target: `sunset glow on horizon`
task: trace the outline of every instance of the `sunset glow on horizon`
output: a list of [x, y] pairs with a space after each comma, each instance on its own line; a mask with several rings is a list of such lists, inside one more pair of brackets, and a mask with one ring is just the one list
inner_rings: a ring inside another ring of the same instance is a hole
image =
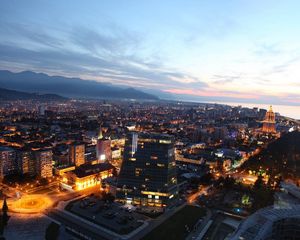
[[28, 1], [3, 1], [0, 11], [0, 69], [16, 72], [29, 70], [48, 74], [75, 77], [137, 88], [156, 95], [161, 98], [184, 100], [207, 101], [247, 102], [261, 104], [300, 105], [300, 31], [298, 25], [300, 18], [298, 11], [300, 5], [299, 1], [183, 1], [108, 1], [104, 2], [94, 1], [85, 2], [81, 1], [51, 1], [43, 2], [32, 0]]

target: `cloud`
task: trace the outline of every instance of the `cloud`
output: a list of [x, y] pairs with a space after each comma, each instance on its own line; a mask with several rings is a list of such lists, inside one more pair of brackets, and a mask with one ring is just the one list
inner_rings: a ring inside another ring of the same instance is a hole
[[214, 84], [226, 84], [231, 83], [235, 81], [240, 81], [242, 78], [242, 74], [239, 74], [235, 75], [213, 75], [212, 78], [213, 81], [211, 82]]
[[[77, 29], [77, 40], [71, 42], [78, 43], [77, 47], [83, 48], [85, 45], [87, 52], [77, 51], [63, 47], [59, 44], [55, 44], [63, 41], [51, 38], [51, 44], [45, 43], [49, 48], [30, 49], [20, 46], [15, 46], [12, 44], [0, 44], [0, 53], [1, 57], [0, 62], [2, 66], [7, 66], [11, 62], [12, 68], [17, 65], [25, 68], [20, 70], [34, 70], [43, 71], [47, 73], [58, 73], [69, 76], [85, 76], [100, 81], [105, 81], [113, 83], [133, 86], [138, 87], [149, 87], [158, 88], [170, 86], [187, 85], [192, 83], [199, 87], [206, 84], [189, 75], [176, 70], [169, 69], [165, 69], [163, 65], [153, 62], [146, 62], [137, 56], [122, 54], [122, 49], [126, 50], [126, 46], [135, 44], [133, 38], [127, 42], [112, 38], [107, 38], [92, 31], [85, 29], [81, 31]], [[48, 38], [47, 34], [40, 35], [37, 37], [26, 36], [32, 34], [32, 31], [24, 30], [21, 34], [34, 43], [43, 44], [42, 37]], [[96, 49], [103, 49], [95, 55]], [[91, 39], [86, 44], [84, 39]], [[119, 41], [124, 43], [121, 47]], [[70, 36], [75, 36], [71, 33]]]
[[209, 97], [226, 98], [245, 99], [257, 99], [260, 97], [255, 94], [247, 94], [239, 92], [231, 91], [220, 91], [208, 89], [203, 90], [189, 89], [169, 89], [164, 91], [174, 94], [182, 94], [195, 96], [202, 97]]
[[282, 48], [279, 43], [260, 43], [262, 44], [257, 44], [255, 49], [254, 50], [254, 54], [260, 56], [258, 57], [267, 56], [272, 56], [282, 54], [283, 52]]

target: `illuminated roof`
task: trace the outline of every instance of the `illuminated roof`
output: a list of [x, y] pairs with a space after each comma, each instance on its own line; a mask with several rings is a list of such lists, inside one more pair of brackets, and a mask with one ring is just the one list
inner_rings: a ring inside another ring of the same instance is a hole
[[85, 177], [90, 175], [95, 174], [115, 168], [112, 165], [108, 163], [100, 163], [98, 164], [93, 164], [95, 165], [89, 164], [85, 164], [78, 167], [74, 170], [72, 172], [79, 178]]

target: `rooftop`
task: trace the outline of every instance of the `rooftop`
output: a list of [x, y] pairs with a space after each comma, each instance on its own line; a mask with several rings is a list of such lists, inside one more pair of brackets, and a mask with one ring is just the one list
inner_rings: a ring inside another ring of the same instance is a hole
[[95, 165], [89, 164], [85, 164], [80, 166], [74, 170], [72, 171], [76, 176], [80, 178], [88, 176], [92, 174], [94, 174], [108, 170], [115, 168], [112, 165], [108, 163], [100, 163], [98, 164], [93, 164]]

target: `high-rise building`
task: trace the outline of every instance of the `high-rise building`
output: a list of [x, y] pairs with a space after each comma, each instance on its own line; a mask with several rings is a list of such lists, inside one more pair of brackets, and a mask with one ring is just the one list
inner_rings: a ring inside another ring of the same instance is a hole
[[53, 159], [52, 154], [52, 150], [51, 150], [45, 149], [47, 150], [39, 150], [34, 152], [36, 163], [36, 172], [37, 176], [44, 178], [48, 178], [53, 176], [52, 163]]
[[33, 176], [36, 174], [36, 162], [33, 156], [31, 151], [27, 150], [21, 150], [23, 151], [19, 151], [17, 155], [17, 160], [18, 172], [22, 174], [27, 174]]
[[272, 107], [271, 105], [265, 116], [265, 120], [264, 118], [263, 123], [262, 131], [265, 133], [276, 133], [276, 131], [275, 124], [276, 126], [275, 118], [275, 114], [272, 109]]
[[2, 178], [5, 176], [15, 172], [17, 170], [16, 167], [16, 153], [14, 149], [7, 147], [0, 147], [0, 177]]
[[81, 165], [85, 163], [85, 146], [84, 144], [74, 143], [69, 146], [69, 153], [70, 165], [80, 166]]
[[95, 145], [87, 145], [85, 148], [85, 163], [90, 163], [96, 160], [97, 160], [96, 151]]
[[139, 133], [132, 132], [127, 135], [125, 144], [124, 157], [117, 183], [117, 200], [128, 203], [147, 206], [152, 206], [163, 207], [167, 205], [176, 198], [178, 193], [177, 186], [176, 168], [174, 146], [174, 138], [168, 135], [159, 134]]
[[96, 148], [97, 158], [98, 162], [103, 162], [111, 160], [112, 156], [111, 145], [111, 141], [110, 139], [103, 136], [102, 131], [100, 126], [99, 136], [98, 134], [98, 136]]

